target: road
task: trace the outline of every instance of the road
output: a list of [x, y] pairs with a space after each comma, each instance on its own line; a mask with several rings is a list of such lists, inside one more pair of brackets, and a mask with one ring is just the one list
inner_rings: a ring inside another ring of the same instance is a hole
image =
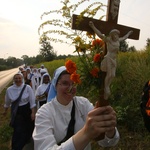
[[0, 71], [0, 94], [2, 90], [12, 81], [14, 74], [16, 74], [19, 70], [19, 68], [16, 68], [12, 69], [4, 71]]

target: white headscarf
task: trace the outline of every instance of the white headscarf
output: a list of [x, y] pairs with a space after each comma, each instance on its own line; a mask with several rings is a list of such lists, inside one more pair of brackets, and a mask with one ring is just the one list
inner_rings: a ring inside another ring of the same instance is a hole
[[51, 77], [50, 77], [49, 73], [44, 73], [41, 79], [41, 84], [43, 84], [43, 79], [45, 76], [49, 76], [50, 81], [51, 81]]
[[22, 77], [22, 83], [24, 83], [24, 79], [22, 73], [18, 72], [20, 73], [16, 73], [13, 77], [13, 84], [16, 85], [14, 81], [15, 76], [17, 75], [21, 75]]

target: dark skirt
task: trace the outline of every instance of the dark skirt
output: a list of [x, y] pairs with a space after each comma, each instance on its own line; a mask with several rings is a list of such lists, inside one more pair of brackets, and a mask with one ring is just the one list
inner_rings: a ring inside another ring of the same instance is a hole
[[30, 105], [28, 102], [28, 104], [21, 106], [19, 106], [17, 112], [14, 123], [14, 130], [12, 138], [12, 150], [22, 150], [26, 143], [27, 144], [29, 142], [32, 137], [32, 133], [34, 128], [34, 121], [31, 120], [31, 112]]

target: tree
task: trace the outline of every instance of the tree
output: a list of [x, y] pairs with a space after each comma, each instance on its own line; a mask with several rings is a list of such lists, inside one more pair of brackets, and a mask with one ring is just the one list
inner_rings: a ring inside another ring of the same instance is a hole
[[36, 56], [36, 64], [43, 62], [44, 60], [43, 56], [39, 54], [39, 55]]
[[9, 66], [10, 68], [14, 68], [18, 66], [17, 59], [14, 57], [9, 56], [7, 59], [6, 63], [8, 67]]
[[135, 46], [132, 46], [128, 48], [128, 51], [131, 52], [135, 52], [136, 50]]
[[46, 35], [43, 35], [41, 39], [40, 40], [41, 47], [40, 50], [40, 55], [42, 55], [45, 61], [51, 61], [55, 59], [56, 55], [56, 54], [53, 49], [53, 48], [50, 43]]
[[27, 55], [23, 55], [21, 58], [24, 60], [24, 64], [27, 65], [29, 64], [29, 57]]

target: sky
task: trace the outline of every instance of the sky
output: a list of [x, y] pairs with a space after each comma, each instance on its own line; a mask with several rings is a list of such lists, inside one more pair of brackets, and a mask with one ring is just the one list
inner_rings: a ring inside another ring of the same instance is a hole
[[[41, 15], [45, 12], [47, 12], [51, 10], [55, 10], [61, 7], [63, 5], [59, 2], [62, 0], [0, 0], [1, 5], [0, 6], [0, 58], [7, 59], [9, 56], [19, 58], [24, 55], [31, 57], [38, 55], [40, 47], [39, 43], [39, 39], [40, 35], [38, 33], [38, 29], [40, 25], [44, 20], [41, 20]], [[127, 40], [129, 46], [135, 46], [136, 50], [141, 50], [145, 48], [147, 38], [150, 38], [150, 7], [149, 9], [150, 4], [150, 0], [121, 0], [120, 5], [119, 11], [118, 24], [119, 24], [140, 29], [140, 35], [139, 40]], [[52, 46], [57, 53], [57, 55], [64, 55], [73, 54], [74, 48], [75, 47], [64, 44], [50, 42]], [[92, 0], [95, 1], [99, 1], [107, 5], [107, 0]], [[104, 15], [106, 14], [106, 11], [103, 11]], [[78, 1], [76, 0], [69, 0], [72, 1]]]

